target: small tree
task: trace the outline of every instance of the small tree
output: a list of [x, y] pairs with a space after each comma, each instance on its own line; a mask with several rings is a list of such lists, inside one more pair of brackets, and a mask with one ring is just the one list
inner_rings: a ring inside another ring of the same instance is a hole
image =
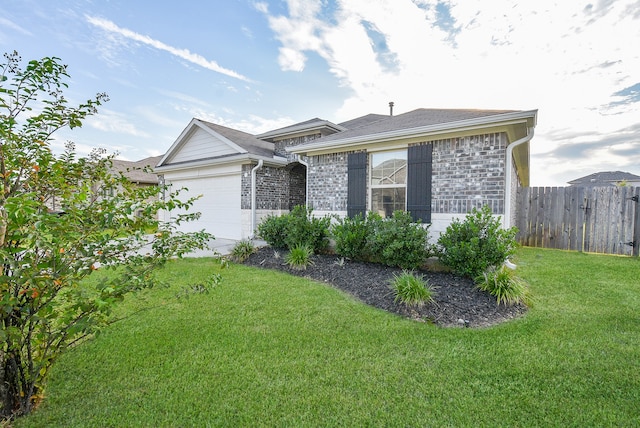
[[[94, 114], [107, 97], [104, 93], [76, 107], [70, 107], [62, 92], [70, 75], [57, 57], [31, 61], [22, 70], [20, 57], [14, 52], [4, 55], [5, 61], [0, 66], [0, 261], [0, 416], [7, 419], [29, 413], [42, 392], [51, 365], [64, 350], [96, 331], [107, 322], [114, 304], [130, 293], [154, 285], [154, 269], [162, 265], [172, 256], [180, 256], [197, 248], [205, 248], [210, 235], [203, 232], [186, 234], [176, 232], [177, 224], [197, 218], [197, 214], [181, 214], [169, 224], [157, 222], [157, 213], [161, 210], [187, 210], [194, 201], [181, 202], [174, 193], [159, 187], [140, 188], [133, 185], [121, 174], [113, 175], [110, 167], [112, 158], [97, 150], [85, 159], [77, 157], [71, 142], [63, 154], [55, 155], [51, 149], [52, 134], [63, 127], [78, 128], [87, 116]], [[97, 286], [89, 287], [80, 283], [100, 265], [114, 273], [103, 277]], [[165, 199], [158, 196], [167, 191]]]

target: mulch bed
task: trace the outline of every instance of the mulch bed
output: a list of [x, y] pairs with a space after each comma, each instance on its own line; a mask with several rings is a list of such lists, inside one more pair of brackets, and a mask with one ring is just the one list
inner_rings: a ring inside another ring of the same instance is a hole
[[262, 247], [247, 259], [244, 264], [261, 268], [273, 269], [304, 277], [329, 284], [348, 293], [367, 304], [407, 318], [428, 322], [444, 327], [486, 327], [521, 316], [526, 310], [526, 306], [498, 304], [493, 296], [476, 288], [472, 280], [446, 272], [440, 272], [428, 270], [418, 270], [435, 290], [434, 302], [422, 307], [408, 307], [403, 304], [394, 302], [395, 297], [389, 285], [394, 275], [402, 273], [402, 269], [371, 263], [358, 262], [342, 259], [335, 255], [312, 255], [313, 264], [302, 270], [291, 269], [285, 262], [286, 251], [276, 251], [269, 247]]

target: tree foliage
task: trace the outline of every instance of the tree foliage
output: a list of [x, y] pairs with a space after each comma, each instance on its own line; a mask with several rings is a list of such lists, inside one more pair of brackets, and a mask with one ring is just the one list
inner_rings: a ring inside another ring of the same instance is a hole
[[[73, 144], [67, 143], [65, 152], [57, 155], [52, 151], [53, 134], [61, 128], [77, 128], [108, 99], [105, 93], [76, 106], [70, 106], [63, 94], [69, 75], [59, 58], [51, 57], [31, 61], [22, 68], [20, 56], [15, 52], [5, 55], [0, 68], [0, 261], [0, 416], [6, 419], [29, 413], [42, 393], [49, 369], [61, 352], [95, 332], [107, 323], [114, 304], [130, 293], [155, 284], [154, 270], [172, 257], [205, 247], [211, 236], [203, 232], [177, 233], [178, 224], [197, 218], [198, 214], [186, 212], [194, 200], [180, 201], [177, 192], [154, 186], [144, 188], [133, 185], [120, 173], [112, 173], [111, 162], [113, 158], [98, 150], [83, 158], [76, 155]], [[99, 267], [114, 270], [114, 274], [102, 276], [96, 287], [89, 287], [81, 281]], [[159, 223], [157, 214], [164, 210], [183, 212], [167, 223]]]

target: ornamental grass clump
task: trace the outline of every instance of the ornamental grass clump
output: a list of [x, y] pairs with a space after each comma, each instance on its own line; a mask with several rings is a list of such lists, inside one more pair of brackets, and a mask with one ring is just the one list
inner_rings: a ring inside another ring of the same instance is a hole
[[421, 307], [434, 301], [433, 297], [434, 293], [429, 283], [423, 276], [407, 270], [403, 270], [402, 274], [395, 275], [391, 281], [391, 287], [395, 293], [395, 297], [394, 302], [399, 302], [409, 306]]
[[313, 264], [311, 257], [313, 254], [313, 250], [311, 246], [304, 244], [298, 244], [290, 250], [285, 259], [286, 264], [292, 268], [298, 270], [305, 270], [309, 265]]
[[529, 306], [531, 303], [530, 291], [526, 282], [520, 278], [516, 276], [515, 271], [503, 266], [499, 268], [492, 268], [475, 279], [477, 286], [480, 290], [487, 292], [496, 298], [499, 304], [511, 305], [521, 303]]
[[256, 251], [256, 247], [251, 240], [241, 240], [236, 243], [232, 249], [230, 254], [233, 260], [239, 263], [242, 263], [248, 259], [250, 255]]

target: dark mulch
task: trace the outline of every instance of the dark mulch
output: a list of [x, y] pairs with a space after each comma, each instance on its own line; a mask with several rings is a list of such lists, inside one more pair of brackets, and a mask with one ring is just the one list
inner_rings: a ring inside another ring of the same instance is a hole
[[291, 269], [285, 262], [286, 251], [277, 251], [279, 255], [270, 247], [263, 247], [249, 257], [245, 264], [257, 267], [277, 270], [327, 283], [352, 295], [366, 304], [412, 319], [430, 322], [443, 327], [480, 327], [493, 325], [519, 316], [526, 311], [525, 305], [511, 305], [497, 304], [496, 299], [488, 294], [477, 289], [472, 280], [446, 272], [437, 272], [426, 270], [419, 271], [433, 288], [435, 293], [434, 302], [420, 308], [408, 307], [403, 304], [394, 302], [394, 295], [388, 284], [394, 275], [401, 273], [402, 269], [389, 267], [377, 264], [349, 261], [334, 255], [316, 255], [312, 257], [313, 263], [304, 270]]

